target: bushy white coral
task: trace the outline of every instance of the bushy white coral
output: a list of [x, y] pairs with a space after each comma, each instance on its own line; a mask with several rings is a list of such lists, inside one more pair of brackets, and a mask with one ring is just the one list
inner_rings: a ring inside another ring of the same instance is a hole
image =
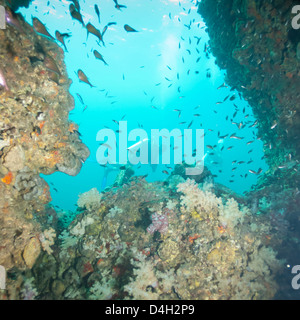
[[107, 300], [111, 299], [116, 292], [114, 288], [113, 289], [114, 281], [110, 274], [109, 276], [109, 271], [107, 270], [102, 273], [102, 277], [101, 281], [97, 282], [94, 283], [90, 290], [90, 294], [89, 298], [93, 300]]
[[94, 219], [92, 217], [86, 216], [73, 227], [70, 231], [71, 234], [75, 236], [83, 236], [85, 233], [85, 227], [94, 223]]
[[245, 212], [241, 211], [237, 202], [232, 198], [228, 199], [225, 205], [220, 206], [219, 215], [219, 219], [223, 226], [228, 226], [235, 227], [238, 223], [242, 223], [244, 218]]
[[158, 285], [158, 281], [156, 276], [154, 272], [154, 266], [153, 261], [149, 259], [147, 261], [145, 255], [139, 252], [136, 255], [136, 259], [132, 259], [131, 262], [135, 268], [133, 272], [135, 277], [130, 279], [131, 282], [124, 286], [124, 290], [130, 294], [134, 299], [141, 300], [147, 300], [158, 299], [160, 293], [156, 292], [152, 292], [151, 290], [148, 290], [148, 287], [151, 286], [155, 289]]
[[119, 214], [123, 212], [123, 209], [119, 208], [116, 206], [112, 208], [109, 210], [108, 216], [111, 218], [112, 218]]
[[64, 248], [62, 249], [67, 250], [68, 248], [73, 246], [77, 244], [77, 238], [69, 235], [68, 231], [66, 230], [64, 230], [59, 237], [60, 240], [62, 240], [61, 248]]
[[55, 230], [52, 228], [48, 228], [50, 229], [44, 230], [44, 232], [40, 234], [39, 239], [41, 243], [43, 250], [47, 252], [48, 254], [52, 254], [53, 251], [50, 246], [52, 246], [54, 243], [54, 239], [56, 236]]
[[84, 193], [80, 194], [78, 199], [77, 204], [80, 208], [85, 208], [88, 210], [92, 210], [98, 207], [102, 198], [102, 194], [95, 188], [92, 189]]
[[218, 207], [223, 204], [221, 198], [217, 198], [214, 193], [208, 191], [204, 191], [199, 188], [197, 183], [193, 180], [187, 178], [186, 182], [178, 184], [177, 188], [178, 192], [182, 192], [184, 194], [181, 198], [181, 205], [182, 203], [181, 212], [191, 212], [195, 210], [199, 213], [208, 213], [212, 211], [218, 210]]

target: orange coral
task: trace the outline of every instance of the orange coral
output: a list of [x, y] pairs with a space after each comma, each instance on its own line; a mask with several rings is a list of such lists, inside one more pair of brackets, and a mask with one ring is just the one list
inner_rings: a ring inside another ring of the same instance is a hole
[[12, 182], [13, 176], [12, 172], [8, 172], [1, 180], [2, 182], [8, 185]]
[[188, 241], [191, 243], [195, 242], [193, 241], [200, 237], [200, 235], [196, 234], [192, 236], [189, 236]]
[[221, 234], [222, 234], [226, 231], [224, 227], [223, 226], [219, 226], [218, 228], [218, 232]]
[[74, 123], [71, 123], [69, 126], [68, 131], [73, 133], [77, 128], [76, 127]]
[[43, 121], [39, 124], [39, 128], [42, 129], [45, 123], [45, 121]]
[[54, 166], [62, 160], [62, 156], [60, 155], [58, 151], [53, 151], [49, 154], [51, 155], [44, 156], [46, 157], [44, 158], [50, 168], [54, 167]]

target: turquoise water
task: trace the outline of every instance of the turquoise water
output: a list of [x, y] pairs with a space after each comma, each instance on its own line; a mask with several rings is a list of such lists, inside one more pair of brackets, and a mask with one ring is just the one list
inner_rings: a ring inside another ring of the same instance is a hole
[[[108, 27], [103, 38], [105, 45], [97, 43], [98, 38], [91, 34], [87, 37], [86, 29], [78, 21], [71, 18], [69, 10], [70, 1], [46, 1], [37, 0], [27, 9], [19, 9], [31, 25], [31, 16], [36, 17], [44, 23], [50, 34], [54, 36], [57, 29], [61, 33], [70, 33], [71, 37], [66, 40], [65, 62], [69, 76], [72, 80], [70, 91], [75, 101], [75, 108], [70, 113], [70, 120], [78, 124], [82, 140], [91, 151], [90, 157], [83, 165], [81, 172], [75, 178], [59, 172], [43, 177], [49, 184], [51, 189], [52, 203], [64, 209], [74, 209], [79, 194], [95, 187], [101, 192], [104, 184], [105, 169], [97, 163], [96, 152], [101, 143], [96, 140], [97, 132], [105, 127], [118, 130], [116, 121], [127, 120], [128, 130], [142, 128], [150, 134], [151, 129], [188, 129], [204, 129], [205, 135], [204, 142], [206, 146], [214, 146], [214, 155], [208, 155], [213, 151], [206, 147], [204, 163], [215, 176], [215, 181], [228, 187], [240, 194], [250, 189], [259, 176], [248, 171], [257, 171], [261, 168], [263, 174], [268, 168], [263, 158], [263, 144], [257, 137], [257, 128], [252, 126], [255, 121], [252, 111], [247, 102], [240, 98], [237, 92], [229, 87], [219, 87], [225, 82], [226, 74], [216, 66], [214, 58], [209, 51], [208, 38], [203, 21], [197, 12], [196, 1], [159, 0], [151, 1], [125, 0], [119, 3], [128, 6], [121, 11], [116, 9], [113, 0], [91, 1], [80, 1], [80, 10], [85, 24], [91, 23], [101, 31], [110, 22], [117, 23]], [[133, 166], [136, 175], [148, 174], [147, 181], [163, 180], [167, 177], [165, 165], [161, 163], [154, 172], [149, 164]], [[94, 88], [79, 80], [76, 73], [78, 69], [83, 70]], [[112, 185], [118, 171], [113, 171], [108, 175], [107, 186]], [[108, 66], [93, 56], [93, 50], [100, 51]], [[126, 32], [123, 27], [127, 24], [139, 32]], [[96, 3], [100, 10], [100, 25], [94, 7]], [[169, 163], [167, 173], [172, 172], [173, 163]], [[233, 134], [244, 139], [229, 138]], [[83, 105], [79, 98], [78, 94], [82, 97]], [[229, 100], [235, 94], [236, 99]], [[224, 140], [219, 138], [228, 135]]]

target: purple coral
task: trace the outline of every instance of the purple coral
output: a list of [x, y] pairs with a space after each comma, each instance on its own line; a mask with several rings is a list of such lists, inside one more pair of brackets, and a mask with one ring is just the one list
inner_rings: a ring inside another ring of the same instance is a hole
[[152, 217], [152, 224], [148, 226], [147, 231], [148, 232], [151, 234], [152, 234], [156, 231], [160, 232], [161, 233], [166, 233], [168, 230], [168, 219], [167, 215], [154, 213], [151, 217]]

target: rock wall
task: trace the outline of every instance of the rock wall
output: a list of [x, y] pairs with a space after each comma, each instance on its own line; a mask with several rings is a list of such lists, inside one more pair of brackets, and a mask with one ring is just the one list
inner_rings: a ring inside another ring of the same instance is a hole
[[9, 14], [11, 23], [7, 24], [6, 29], [0, 31], [0, 183], [0, 264], [7, 269], [14, 267], [22, 269], [31, 268], [41, 249], [39, 237], [40, 233], [40, 225], [33, 220], [33, 212], [43, 211], [45, 205], [50, 201], [49, 186], [38, 174], [50, 174], [56, 171], [60, 171], [70, 175], [76, 175], [80, 170], [82, 163], [90, 155], [87, 147], [80, 141], [77, 124], [68, 122], [68, 112], [74, 108], [74, 101], [68, 90], [70, 84], [63, 61], [63, 52], [55, 42], [38, 34], [20, 17], [13, 14], [3, 0], [0, 0], [0, 5], [5, 5], [7, 14]]
[[299, 185], [298, 161], [300, 154], [300, 143], [299, 139], [300, 133], [300, 65], [299, 61], [300, 41], [300, 30], [294, 30], [291, 25], [293, 16], [292, 8], [296, 3], [291, 0], [275, 0], [263, 2], [258, 0], [202, 0], [199, 6], [199, 13], [203, 16], [210, 39], [210, 50], [216, 58], [216, 62], [221, 69], [227, 69], [227, 83], [232, 87], [236, 88], [250, 104], [258, 121], [259, 134], [265, 143], [265, 153], [270, 170], [260, 181], [260, 186], [264, 187], [274, 183], [283, 187], [295, 187]]

